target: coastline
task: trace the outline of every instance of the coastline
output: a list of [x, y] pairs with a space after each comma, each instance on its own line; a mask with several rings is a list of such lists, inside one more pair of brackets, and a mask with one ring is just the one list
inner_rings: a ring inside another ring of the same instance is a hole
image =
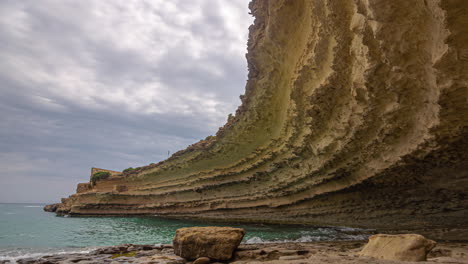
[[[52, 213], [44, 212], [37, 204], [3, 204], [0, 216], [0, 260], [25, 258], [52, 255], [91, 251], [98, 247], [104, 247], [128, 243], [137, 244], [164, 244], [171, 243], [177, 228], [196, 226], [213, 226], [228, 225], [228, 222], [197, 221], [149, 216], [114, 217], [106, 216], [85, 217], [81, 216], [59, 217]], [[258, 223], [254, 224], [232, 224], [233, 227], [243, 228], [248, 232], [244, 238], [244, 243], [273, 243], [284, 242], [289, 243], [302, 242], [346, 240], [362, 240], [375, 233], [351, 228], [340, 228], [297, 225], [270, 225]]]
[[[357, 234], [373, 234], [382, 233], [391, 234], [414, 233], [420, 234], [429, 238], [448, 242], [468, 242], [467, 233], [468, 235], [468, 229], [462, 226], [454, 226], [450, 227], [446, 226], [430, 227], [416, 227], [412, 228], [408, 227], [399, 229], [390, 227], [370, 228], [365, 225], [357, 223], [351, 226], [341, 225], [324, 225], [318, 222], [308, 221], [296, 221], [272, 219], [267, 220], [263, 219], [249, 218], [222, 218], [199, 216], [158, 215], [152, 214], [57, 214], [57, 216], [62, 217], [141, 217], [157, 218], [181, 221], [191, 221], [201, 223], [212, 223], [245, 225], [269, 225], [273, 226], [277, 225], [295, 227], [302, 227], [325, 228], [340, 230], [348, 230]], [[43, 210], [49, 212], [51, 211]]]
[[[39, 241], [42, 248], [32, 248], [28, 251], [26, 247], [33, 245], [30, 240], [26, 245], [19, 240], [13, 243], [14, 237], [22, 234], [14, 232], [7, 236], [8, 242], [0, 253], [0, 263], [103, 263], [142, 263], [147, 260], [134, 256], [130, 259], [111, 259], [112, 255], [120, 252], [120, 250], [111, 254], [96, 254], [96, 250], [110, 251], [123, 246], [111, 246], [130, 242], [122, 252], [136, 251], [142, 257], [167, 257], [174, 256], [170, 245], [148, 246], [152, 250], [134, 250], [142, 245], [153, 243], [171, 243], [176, 228], [187, 226], [203, 226], [211, 223], [199, 219], [195, 222], [178, 220], [170, 217], [132, 217], [128, 218], [101, 216], [89, 217], [73, 216], [69, 218], [57, 217], [53, 214], [43, 212], [37, 205], [27, 204], [7, 206], [4, 209], [5, 219], [10, 219], [11, 225], [5, 225], [3, 230], [13, 229], [18, 226], [19, 221], [24, 221], [23, 225], [30, 227], [29, 231], [42, 230], [49, 230], [44, 234], [35, 232], [29, 235]], [[376, 230], [365, 230], [346, 227], [315, 227], [315, 229], [306, 229], [307, 225], [266, 225], [258, 223], [254, 226], [245, 226], [248, 235], [240, 246], [233, 261], [245, 261], [240, 263], [254, 263], [259, 260], [263, 263], [293, 263], [293, 259], [284, 262], [286, 258], [295, 258], [302, 263], [379, 263], [374, 260], [354, 256], [366, 242], [369, 235], [376, 234]], [[429, 263], [465, 263], [460, 252], [468, 256], [468, 241], [456, 241], [444, 242], [437, 240], [439, 244], [429, 255]], [[49, 244], [45, 244], [44, 237], [51, 237]], [[123, 234], [127, 235], [127, 239], [115, 239]], [[79, 236], [71, 237], [66, 234], [75, 234]], [[54, 249], [54, 245], [64, 245]], [[80, 234], [88, 234], [81, 238]], [[127, 249], [133, 245], [132, 251]], [[137, 235], [139, 239], [131, 238]], [[456, 259], [448, 261], [449, 257]], [[384, 263], [399, 263], [388, 261]], [[8, 216], [8, 212], [15, 213]], [[280, 257], [285, 257], [280, 261]]]
[[[358, 241], [339, 241], [296, 243], [281, 243], [241, 244], [235, 253], [232, 260], [224, 263], [244, 264], [255, 263], [275, 264], [284, 263], [359, 263], [412, 263], [410, 262], [381, 260], [365, 257], [358, 257], [357, 254], [362, 248], [367, 241], [360, 240]], [[175, 255], [171, 244], [157, 245], [140, 245], [127, 244], [123, 245], [97, 248], [88, 252], [76, 253], [55, 254], [39, 257], [16, 259], [17, 263], [23, 264], [44, 263], [110, 263], [114, 264], [123, 263], [155, 263], [178, 264], [193, 263]], [[441, 242], [428, 254], [428, 260], [419, 263], [468, 263], [468, 243], [457, 243]], [[0, 259], [0, 264], [16, 262], [1, 261]]]

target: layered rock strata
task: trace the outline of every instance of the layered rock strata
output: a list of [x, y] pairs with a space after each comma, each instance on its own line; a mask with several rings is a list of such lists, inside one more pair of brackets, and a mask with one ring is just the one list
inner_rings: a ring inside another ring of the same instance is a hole
[[256, 21], [250, 28], [247, 54], [249, 77], [240, 108], [216, 134], [176, 153], [167, 160], [104, 180], [63, 200], [57, 212], [80, 215], [129, 215], [144, 214], [243, 221], [338, 225], [397, 230], [418, 230], [432, 238], [467, 239], [468, 186], [468, 2], [463, 0], [316, 0], [256, 0], [249, 4]]

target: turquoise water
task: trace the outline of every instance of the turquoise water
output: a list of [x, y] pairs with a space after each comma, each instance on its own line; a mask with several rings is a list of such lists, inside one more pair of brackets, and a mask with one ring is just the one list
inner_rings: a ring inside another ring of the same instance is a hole
[[[21, 256], [31, 256], [49, 253], [86, 251], [99, 246], [106, 246], [126, 243], [143, 244], [160, 244], [171, 243], [176, 229], [189, 226], [205, 226], [212, 225], [223, 226], [223, 224], [215, 223], [206, 223], [183, 220], [175, 220], [153, 217], [57, 217], [54, 213], [43, 212], [43, 204], [0, 204], [0, 260], [15, 258]], [[343, 228], [319, 228], [299, 226], [259, 225], [247, 225], [225, 224], [229, 226], [245, 228], [247, 232], [243, 242], [248, 243], [293, 241], [300, 242], [331, 240], [343, 240], [366, 239], [366, 234], [357, 234], [357, 229]]]

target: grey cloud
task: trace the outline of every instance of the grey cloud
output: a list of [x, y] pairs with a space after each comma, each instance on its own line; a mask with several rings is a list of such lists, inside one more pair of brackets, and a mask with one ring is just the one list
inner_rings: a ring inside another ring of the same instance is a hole
[[[75, 183], [88, 180], [90, 167], [95, 166], [118, 170], [131, 166], [140, 166], [166, 158], [168, 150], [172, 153], [215, 132], [224, 122], [228, 113], [234, 112], [239, 101], [238, 96], [243, 93], [246, 77], [245, 48], [248, 24], [252, 23], [247, 8], [248, 0], [228, 1], [142, 1], [135, 4], [127, 1], [21, 1], [5, 0], [0, 2], [0, 165], [3, 172], [0, 177], [0, 202], [51, 202], [74, 191]], [[222, 15], [226, 11], [242, 15], [233, 20]], [[170, 10], [161, 9], [166, 4], [173, 5]]]

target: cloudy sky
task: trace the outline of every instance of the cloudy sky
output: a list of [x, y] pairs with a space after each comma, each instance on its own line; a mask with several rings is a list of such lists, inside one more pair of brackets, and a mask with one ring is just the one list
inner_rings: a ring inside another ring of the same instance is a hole
[[240, 103], [239, 97], [244, 91], [247, 73], [245, 58], [248, 26], [253, 22], [247, 7], [249, 0], [80, 0], [0, 0], [0, 202], [56, 202], [74, 192], [77, 183], [88, 181], [91, 166], [116, 170], [144, 165], [166, 159], [168, 150], [172, 153], [209, 135], [213, 135]]

